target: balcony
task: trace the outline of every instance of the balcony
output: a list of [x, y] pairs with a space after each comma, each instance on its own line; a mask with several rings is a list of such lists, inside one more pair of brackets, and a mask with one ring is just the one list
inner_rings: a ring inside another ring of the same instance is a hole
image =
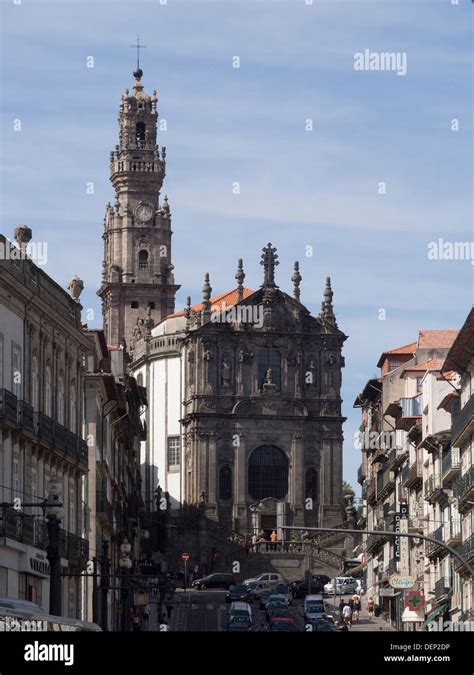
[[363, 463], [358, 467], [357, 476], [357, 480], [359, 484], [362, 484], [364, 480], [366, 477], [366, 470]]
[[403, 480], [403, 470], [402, 473], [402, 480], [405, 487], [409, 488], [413, 488], [417, 487], [422, 484], [423, 467], [422, 462], [418, 460], [411, 464], [408, 468], [408, 472], [404, 481]]
[[40, 412], [35, 412], [36, 428], [36, 434], [38, 439], [51, 446], [54, 444], [54, 423], [52, 419], [46, 415]]
[[435, 531], [428, 534], [428, 536], [436, 540], [436, 542], [427, 542], [427, 553], [428, 557], [436, 557], [441, 551], [443, 549], [442, 542], [444, 542], [444, 526], [442, 525], [435, 530]]
[[474, 393], [461, 410], [459, 414], [453, 419], [451, 430], [451, 441], [453, 445], [457, 445], [462, 442], [464, 438], [474, 430]]
[[55, 446], [61, 450], [66, 451], [66, 443], [67, 429], [63, 426], [58, 423], [55, 423], [54, 428]]
[[375, 489], [376, 485], [374, 477], [372, 480], [368, 480], [364, 481], [363, 490], [363, 495], [368, 502], [372, 501], [375, 496]]
[[377, 499], [382, 500], [389, 496], [395, 488], [395, 481], [394, 472], [389, 470], [385, 470], [378, 473], [377, 478]]
[[443, 577], [436, 581], [434, 591], [434, 596], [436, 600], [440, 600], [444, 598], [449, 594], [451, 587], [451, 579], [448, 577]]
[[461, 475], [453, 485], [453, 494], [459, 501], [458, 508], [471, 507], [466, 502], [473, 500], [474, 496], [473, 480], [474, 476], [474, 466], [472, 466], [462, 475]]
[[422, 414], [422, 397], [420, 393], [414, 397], [406, 398], [400, 398], [399, 405], [401, 409], [401, 415], [397, 421], [397, 428], [402, 429], [407, 431], [417, 423]]
[[461, 524], [459, 520], [451, 519], [445, 523], [445, 529], [444, 533], [445, 539], [445, 543], [450, 546], [454, 546], [461, 541]]
[[17, 397], [9, 391], [5, 389], [0, 389], [0, 420], [2, 420], [8, 425], [12, 427], [17, 427]]
[[14, 514], [5, 510], [3, 518], [0, 518], [0, 536], [8, 537], [24, 543], [32, 545], [35, 543], [34, 530], [34, 518], [33, 516]]
[[429, 476], [424, 485], [424, 494], [425, 500], [429, 501], [430, 503], [434, 503], [445, 496], [445, 494], [442, 488], [442, 483], [441, 478], [438, 474]]
[[67, 534], [67, 558], [71, 564], [77, 565], [82, 567], [86, 567], [89, 556], [89, 543], [88, 541], [69, 532]]
[[459, 475], [461, 467], [460, 458], [460, 453], [459, 449], [450, 447], [448, 451], [442, 456], [442, 474], [443, 486], [446, 487], [450, 486], [451, 482]]
[[[456, 550], [467, 562], [471, 562], [471, 566], [474, 558], [474, 532], [469, 538], [457, 546]], [[467, 568], [456, 558], [454, 560], [454, 565], [456, 570], [461, 572], [465, 571], [468, 572]]]
[[86, 465], [88, 464], [88, 447], [87, 443], [88, 442], [83, 439], [79, 438], [78, 441], [78, 461], [83, 464]]
[[368, 535], [367, 539], [366, 548], [367, 552], [372, 554], [381, 548], [387, 539], [387, 537], [382, 529], [379, 534], [372, 534]]
[[101, 491], [96, 491], [96, 510], [97, 514], [105, 517], [109, 522], [109, 523], [113, 523], [113, 511], [112, 506], [107, 497], [105, 493]]
[[32, 435], [35, 435], [35, 431], [34, 411], [33, 407], [24, 401], [20, 400], [18, 403], [18, 425], [22, 430], [23, 432], [27, 432]]

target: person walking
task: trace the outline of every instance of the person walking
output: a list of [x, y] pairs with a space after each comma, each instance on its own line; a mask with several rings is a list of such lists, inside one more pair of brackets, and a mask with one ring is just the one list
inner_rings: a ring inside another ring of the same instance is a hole
[[352, 610], [349, 604], [345, 603], [343, 610], [343, 619], [344, 623], [347, 627], [351, 627], [352, 625]]
[[273, 530], [270, 536], [271, 544], [271, 550], [276, 551], [277, 535], [276, 531], [274, 530]]
[[343, 598], [341, 598], [339, 605], [339, 607], [340, 621], [343, 622], [343, 610], [346, 603], [345, 602]]
[[142, 614], [144, 626], [148, 629], [150, 612], [150, 607], [148, 603], [143, 607], [143, 610]]
[[353, 615], [352, 617], [354, 621], [358, 621], [359, 619], [359, 614], [361, 607], [361, 600], [359, 595], [356, 594], [352, 596], [353, 605], [352, 607], [353, 611]]
[[136, 608], [133, 608], [131, 616], [132, 628], [133, 632], [137, 632], [141, 631], [140, 621], [140, 617], [138, 612], [137, 612]]
[[372, 596], [369, 596], [367, 600], [367, 607], [369, 619], [370, 620], [373, 618], [374, 614], [374, 600]]
[[255, 553], [257, 552], [257, 534], [254, 532], [251, 539], [252, 543], [252, 552]]

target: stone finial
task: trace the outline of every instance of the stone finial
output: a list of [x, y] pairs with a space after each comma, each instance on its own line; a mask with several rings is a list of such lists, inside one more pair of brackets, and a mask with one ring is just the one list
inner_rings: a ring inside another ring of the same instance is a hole
[[74, 275], [69, 282], [67, 287], [70, 292], [70, 294], [74, 301], [79, 302], [79, 299], [84, 287], [83, 281], [76, 275]]
[[32, 237], [32, 231], [30, 227], [24, 224], [22, 224], [15, 228], [14, 233], [14, 237], [16, 241], [20, 248], [24, 247], [28, 244]]
[[321, 318], [326, 322], [331, 324], [336, 325], [335, 314], [334, 314], [332, 302], [334, 294], [332, 290], [330, 277], [326, 277], [326, 284], [324, 292], [324, 299], [322, 303], [321, 310]]
[[299, 262], [295, 260], [293, 273], [291, 279], [294, 285], [293, 296], [295, 300], [300, 301], [300, 289], [299, 287], [302, 280], [302, 277], [299, 270]]
[[210, 314], [211, 306], [210, 297], [211, 299], [212, 288], [210, 284], [210, 280], [209, 273], [206, 273], [202, 290], [203, 294], [202, 309], [202, 322], [204, 323], [205, 320], [207, 320]]
[[237, 302], [242, 302], [244, 295], [244, 287], [243, 285], [245, 277], [246, 276], [243, 269], [243, 259], [239, 257], [238, 262], [238, 266], [237, 271], [235, 275], [235, 278], [237, 281], [238, 286], [237, 287], [238, 295]]
[[190, 326], [191, 312], [191, 297], [187, 296], [186, 306], [184, 310], [184, 314], [186, 321], [186, 330], [188, 330]]
[[163, 203], [162, 210], [166, 216], [170, 214], [170, 208], [167, 195], [165, 195]]
[[261, 261], [260, 263], [264, 268], [264, 282], [262, 285], [263, 288], [272, 287], [272, 288], [276, 287], [275, 280], [275, 267], [279, 264], [278, 260], [278, 256], [276, 252], [277, 249], [270, 243], [266, 247], [262, 249]]

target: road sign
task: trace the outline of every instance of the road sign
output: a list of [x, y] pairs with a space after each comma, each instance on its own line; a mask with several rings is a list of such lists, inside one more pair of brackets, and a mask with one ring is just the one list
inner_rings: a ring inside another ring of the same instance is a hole
[[190, 557], [188, 552], [183, 552], [181, 556], [181, 559], [184, 561], [188, 561]]
[[389, 578], [389, 583], [392, 588], [399, 589], [406, 589], [411, 588], [415, 585], [415, 580], [413, 576], [409, 575], [404, 575], [394, 574]]

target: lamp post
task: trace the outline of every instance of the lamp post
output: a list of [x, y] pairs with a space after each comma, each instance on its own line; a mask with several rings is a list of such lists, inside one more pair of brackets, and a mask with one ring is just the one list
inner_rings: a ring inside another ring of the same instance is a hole
[[128, 620], [128, 585], [130, 569], [132, 568], [132, 561], [130, 557], [131, 546], [126, 537], [124, 539], [120, 547], [120, 552], [119, 565], [121, 573], [121, 591], [122, 607], [121, 628], [122, 632], [127, 632], [129, 623]]
[[48, 537], [47, 556], [50, 568], [50, 593], [49, 612], [53, 615], [61, 616], [61, 571], [59, 543], [60, 522], [64, 514], [61, 501], [61, 482], [56, 478], [52, 478], [48, 484], [48, 499], [45, 507], [47, 522]]

